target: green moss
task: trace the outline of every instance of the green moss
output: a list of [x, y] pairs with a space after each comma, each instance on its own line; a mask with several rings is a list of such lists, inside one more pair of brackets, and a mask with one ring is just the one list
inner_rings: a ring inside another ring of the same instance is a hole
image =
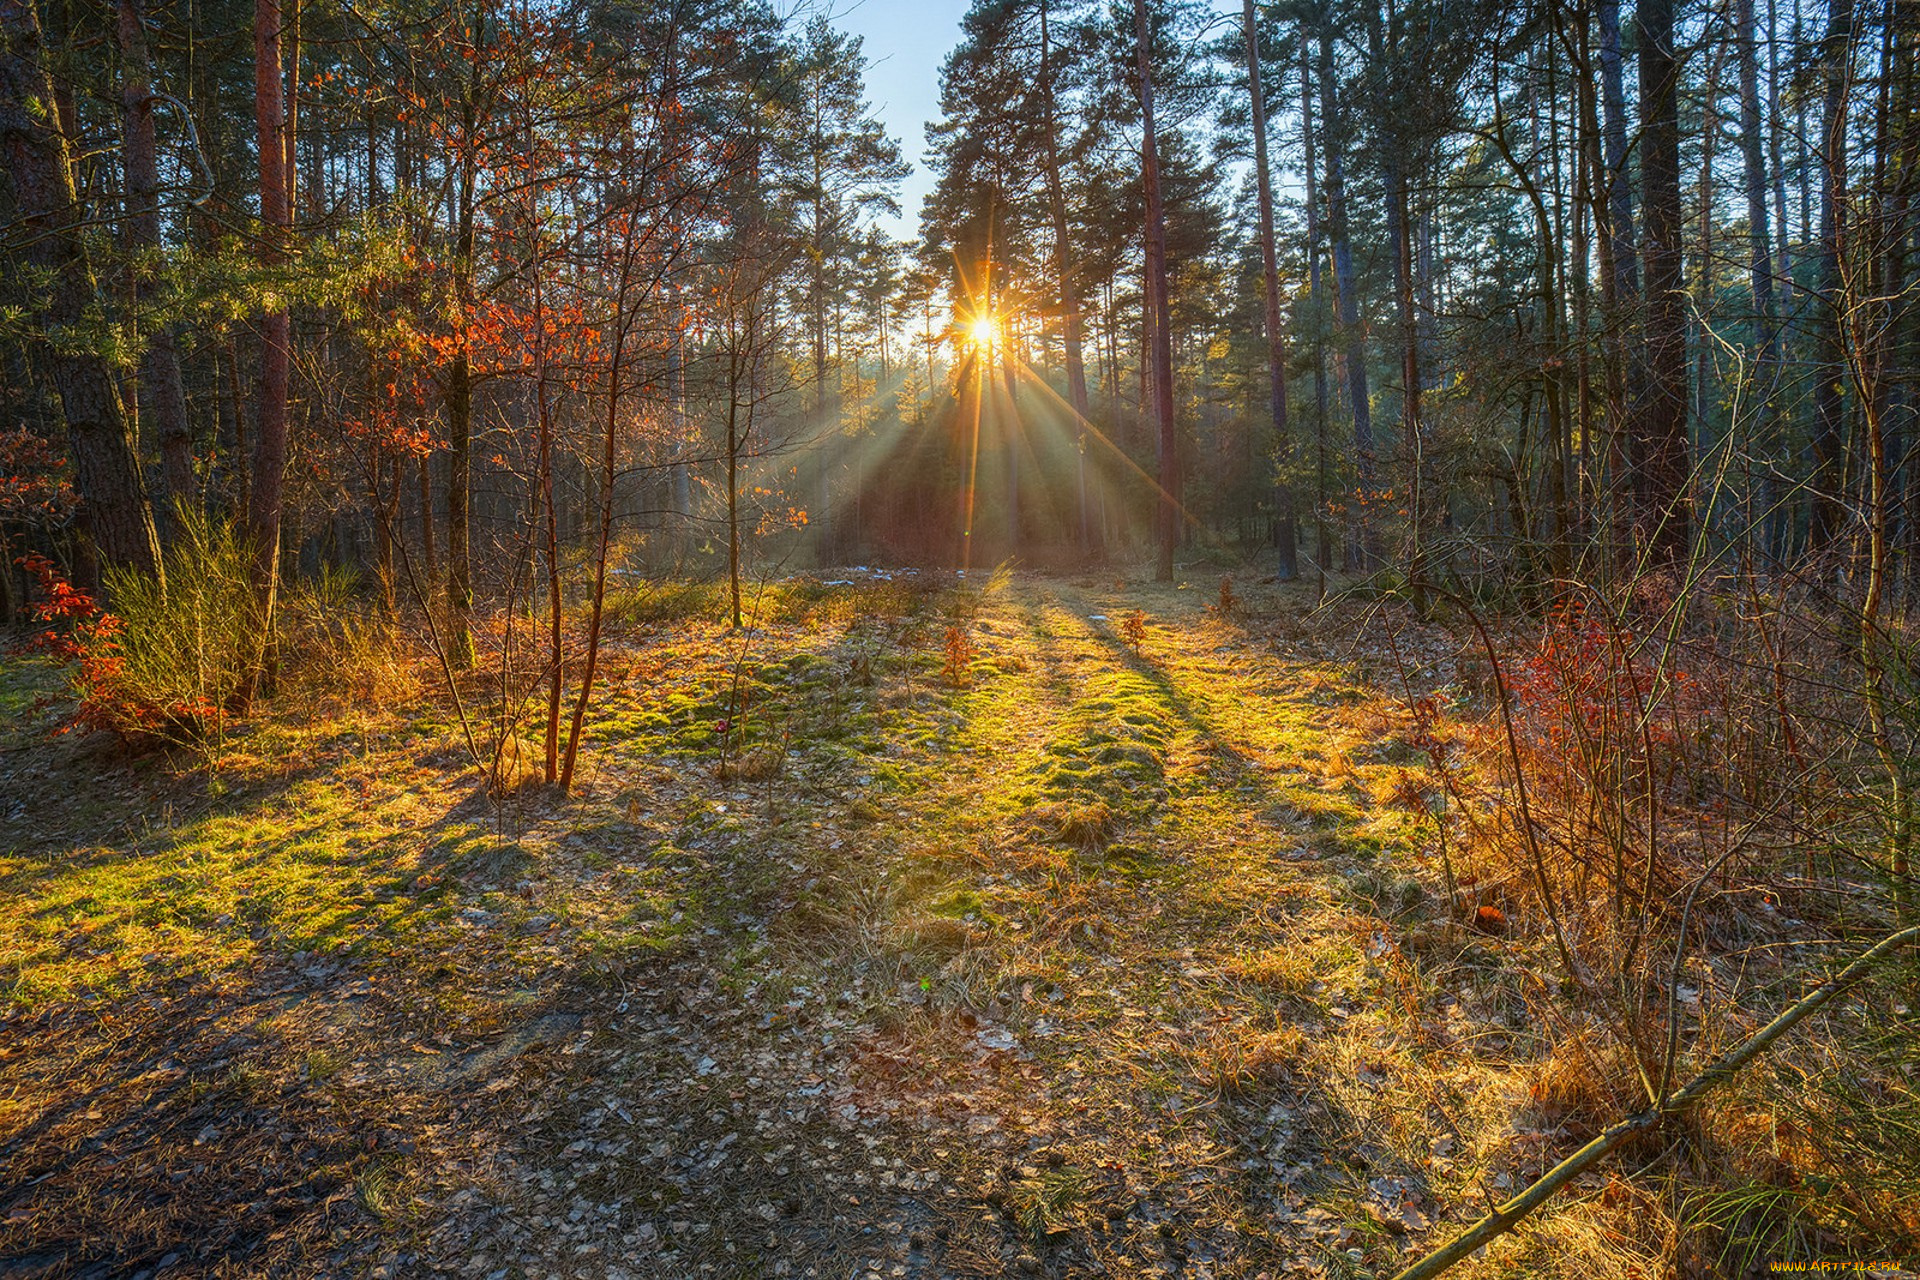
[[978, 894], [970, 890], [956, 890], [930, 902], [926, 908], [931, 914], [955, 918], [963, 918], [969, 915], [984, 917], [988, 911], [984, 901]]
[[1134, 673], [1121, 671], [1104, 673], [1088, 681], [1088, 694], [1070, 706], [1043, 751], [1049, 761], [1035, 772], [1042, 790], [1053, 798], [1103, 801], [1117, 813], [1138, 813], [1151, 803], [1165, 780], [1166, 749], [1173, 735], [1173, 720], [1160, 689]]

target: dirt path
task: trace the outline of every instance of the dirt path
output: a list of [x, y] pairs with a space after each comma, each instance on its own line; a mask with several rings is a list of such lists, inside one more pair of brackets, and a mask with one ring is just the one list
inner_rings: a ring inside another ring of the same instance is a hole
[[[70, 1101], [0, 1111], [0, 1157], [28, 1176], [1, 1195], [0, 1275], [200, 1274], [562, 1276], [1306, 1275], [1387, 1263], [1424, 1234], [1461, 1099], [1423, 1068], [1439, 1018], [1387, 921], [1418, 893], [1395, 863], [1409, 836], [1393, 797], [1406, 776], [1380, 696], [1299, 637], [1299, 599], [1260, 597], [1253, 614], [1222, 615], [1197, 591], [1020, 579], [954, 615], [773, 625], [744, 650], [718, 634], [703, 648], [671, 629], [627, 646], [627, 679], [602, 707], [592, 794], [565, 808], [534, 800], [488, 848], [394, 884], [448, 883], [432, 929], [381, 950], [405, 919], [370, 916], [362, 943], [289, 961], [278, 953], [172, 994], [142, 993], [153, 1016], [82, 1071], [50, 1063], [100, 1030], [100, 1011], [59, 1004], [9, 1016], [7, 1069], [21, 1098], [97, 1089], [101, 1116], [154, 1104], [153, 1063], [173, 1063], [202, 1093], [117, 1144]], [[277, 1172], [258, 1181], [222, 1172], [220, 1128], [248, 1133]], [[197, 1187], [226, 1234], [168, 1246]], [[165, 1017], [191, 1005], [223, 1032], [190, 1051], [172, 1042]], [[952, 623], [974, 646], [963, 690], [942, 681], [940, 639]], [[147, 1199], [152, 1225], [114, 1235], [101, 1218], [115, 1196]], [[105, 1146], [107, 1165], [83, 1185], [56, 1163]], [[731, 734], [729, 777], [714, 776], [714, 734]], [[1136, 607], [1146, 626], [1137, 650], [1122, 637]]]

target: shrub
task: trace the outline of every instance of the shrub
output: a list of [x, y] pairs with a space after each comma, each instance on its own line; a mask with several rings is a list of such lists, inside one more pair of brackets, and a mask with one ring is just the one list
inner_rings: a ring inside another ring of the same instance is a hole
[[293, 705], [316, 711], [391, 709], [411, 702], [422, 693], [417, 668], [423, 656], [419, 645], [384, 612], [369, 606], [362, 579], [356, 573], [328, 566], [316, 575], [288, 585], [277, 620], [276, 635], [280, 650], [280, 690]]
[[171, 739], [200, 739], [220, 730], [225, 712], [245, 683], [259, 658], [257, 616], [250, 581], [252, 553], [229, 524], [194, 513], [183, 513], [164, 555], [165, 582], [130, 571], [109, 572], [106, 589], [122, 625], [119, 640], [120, 669], [106, 700], [128, 729]]
[[963, 688], [968, 682], [969, 670], [977, 652], [970, 638], [962, 627], [956, 625], [948, 628], [944, 643], [943, 676], [953, 688]]
[[89, 594], [72, 586], [46, 558], [32, 555], [21, 561], [37, 580], [41, 598], [33, 607], [35, 617], [51, 626], [36, 644], [72, 665], [71, 685], [78, 702], [73, 726], [114, 732], [126, 740], [199, 741], [219, 733], [228, 707], [257, 659], [255, 615], [249, 581], [250, 558], [229, 527], [190, 512], [183, 515], [163, 558], [164, 578], [126, 569], [108, 571], [104, 584], [114, 611], [105, 612]]
[[1223, 576], [1220, 583], [1218, 598], [1215, 609], [1218, 615], [1224, 618], [1233, 616], [1238, 612], [1241, 602], [1240, 598], [1234, 590], [1231, 576]]

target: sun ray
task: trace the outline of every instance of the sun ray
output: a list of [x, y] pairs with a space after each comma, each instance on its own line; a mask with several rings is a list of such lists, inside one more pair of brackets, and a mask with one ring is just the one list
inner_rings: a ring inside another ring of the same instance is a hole
[[[1154, 474], [1149, 472], [1131, 457], [1096, 425], [1079, 413], [1066, 401], [1025, 360], [1011, 357], [1016, 372], [1023, 381], [1038, 386], [1051, 404], [1063, 412], [1067, 418], [1089, 433], [1102, 444], [1129, 469], [1151, 486], [1157, 498], [1165, 499], [1171, 497]], [[1177, 498], [1173, 498], [1175, 507], [1189, 526], [1199, 528], [1198, 518]]]

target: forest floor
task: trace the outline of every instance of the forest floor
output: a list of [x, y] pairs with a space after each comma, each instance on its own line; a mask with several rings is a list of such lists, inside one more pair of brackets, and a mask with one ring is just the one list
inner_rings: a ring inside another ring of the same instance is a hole
[[[496, 799], [466, 761], [451, 710], [432, 699], [262, 719], [203, 758], [127, 758], [99, 740], [46, 737], [56, 673], [20, 658], [0, 671], [0, 987], [0, 1276], [1271, 1276], [1374, 1274], [1434, 1245], [1579, 1142], [1582, 1122], [1544, 1103], [1529, 1023], [1539, 944], [1459, 930], [1434, 903], [1414, 813], [1402, 686], [1359, 610], [1310, 620], [1311, 594], [1262, 586], [1223, 614], [1210, 576], [1181, 586], [1026, 576], [963, 594], [863, 574], [847, 584], [768, 587], [746, 636], [714, 624], [711, 592], [643, 591], [620, 611], [574, 797], [527, 785]], [[1601, 1247], [1631, 1259], [1639, 1192], [1596, 1177], [1466, 1271], [1558, 1270]], [[1421, 689], [1452, 680], [1450, 646], [1403, 635], [1396, 641]]]

